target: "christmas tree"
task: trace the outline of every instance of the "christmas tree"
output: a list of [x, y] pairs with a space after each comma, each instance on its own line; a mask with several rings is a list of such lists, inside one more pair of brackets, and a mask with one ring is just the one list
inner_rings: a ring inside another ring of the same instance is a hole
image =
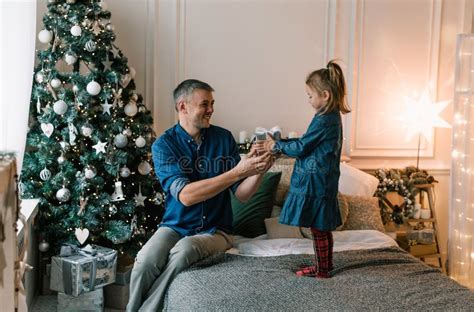
[[151, 114], [144, 105], [142, 96], [135, 92], [134, 69], [128, 66], [127, 59], [114, 43], [116, 36], [104, 3], [96, 0], [48, 0], [48, 13], [43, 18], [44, 27], [37, 35], [44, 49], [37, 51], [37, 64], [34, 72], [27, 145], [21, 177], [21, 193], [23, 198], [40, 198], [37, 227], [40, 237], [40, 250], [55, 255], [63, 243], [87, 244], [92, 243], [113, 248], [133, 256], [154, 232], [163, 212], [163, 193], [154, 175], [150, 152], [154, 137]]

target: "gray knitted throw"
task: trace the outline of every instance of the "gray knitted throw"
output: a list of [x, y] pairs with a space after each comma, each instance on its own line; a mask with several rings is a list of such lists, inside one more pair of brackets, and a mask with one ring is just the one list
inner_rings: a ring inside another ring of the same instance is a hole
[[312, 265], [312, 255], [290, 255], [274, 257], [248, 257], [226, 254], [219, 254], [203, 260], [177, 276], [170, 286], [165, 301], [165, 311], [349, 311], [474, 311], [474, 293], [398, 248], [390, 248], [340, 252], [334, 253], [335, 275], [329, 279], [317, 279], [309, 277], [298, 277], [293, 273], [302, 265]]

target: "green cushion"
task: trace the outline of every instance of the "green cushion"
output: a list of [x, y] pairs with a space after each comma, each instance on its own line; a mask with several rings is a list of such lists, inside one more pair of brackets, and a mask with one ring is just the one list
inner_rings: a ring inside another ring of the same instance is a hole
[[261, 185], [255, 194], [245, 203], [240, 202], [232, 193], [231, 196], [231, 200], [233, 212], [233, 220], [234, 234], [252, 238], [266, 233], [264, 219], [269, 218], [271, 214], [277, 188], [281, 176], [281, 172], [267, 172], [264, 175]]

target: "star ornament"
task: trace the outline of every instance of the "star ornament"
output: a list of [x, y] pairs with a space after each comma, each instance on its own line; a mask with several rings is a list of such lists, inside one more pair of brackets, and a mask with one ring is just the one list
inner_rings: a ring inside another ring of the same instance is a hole
[[102, 62], [104, 66], [104, 70], [111, 70], [111, 67], [112, 63], [109, 58], [108, 53], [107, 51], [107, 53], [106, 60]]
[[96, 155], [100, 153], [105, 153], [105, 148], [107, 144], [107, 142], [102, 142], [99, 140], [97, 144], [92, 147], [96, 150]]
[[111, 115], [110, 108], [114, 105], [110, 105], [107, 100], [107, 97], [104, 104], [101, 104], [103, 110], [103, 114], [104, 114], [108, 113], [107, 114]]
[[136, 203], [136, 207], [141, 206], [145, 206], [144, 202], [146, 198], [146, 196], [143, 196], [141, 192], [141, 183], [139, 186], [139, 190], [138, 194], [135, 194], [134, 198]]
[[401, 113], [397, 116], [396, 120], [399, 121], [406, 130], [406, 135], [405, 140], [408, 142], [418, 135], [423, 135], [428, 140], [430, 139], [433, 127], [446, 128], [451, 128], [451, 125], [439, 116], [439, 115], [447, 106], [450, 102], [449, 100], [438, 102], [433, 102], [431, 99], [429, 89], [426, 87], [418, 99], [412, 98], [407, 96], [403, 96], [404, 107]]

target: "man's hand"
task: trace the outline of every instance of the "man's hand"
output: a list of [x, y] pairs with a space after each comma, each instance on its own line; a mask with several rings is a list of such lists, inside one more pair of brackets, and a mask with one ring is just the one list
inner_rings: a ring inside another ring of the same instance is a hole
[[256, 149], [257, 154], [259, 154], [267, 152], [272, 152], [272, 150], [275, 144], [275, 140], [273, 136], [269, 133], [267, 133], [267, 139], [263, 141], [256, 141], [252, 147]]
[[241, 160], [233, 169], [239, 177], [241, 179], [258, 174], [264, 173], [270, 168], [273, 163], [273, 157], [269, 151], [259, 156], [256, 155], [257, 151], [254, 148], [247, 156], [247, 158]]

